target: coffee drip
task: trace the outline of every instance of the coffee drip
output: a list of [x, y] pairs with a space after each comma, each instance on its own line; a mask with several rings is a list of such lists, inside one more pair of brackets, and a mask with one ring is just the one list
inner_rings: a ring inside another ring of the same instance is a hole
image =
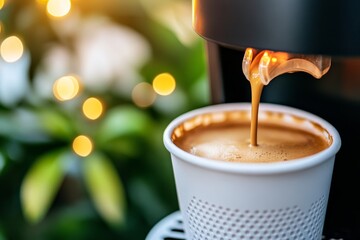
[[263, 87], [276, 77], [282, 74], [302, 71], [310, 74], [316, 78], [320, 78], [327, 73], [331, 65], [331, 59], [332, 58], [320, 55], [312, 55], [292, 54], [284, 52], [277, 52], [266, 50], [258, 51], [251, 48], [247, 48], [244, 55], [242, 65], [243, 72], [246, 78], [250, 81], [251, 89], [251, 100], [252, 104], [251, 115], [250, 145], [253, 146], [257, 146], [258, 116], [258, 112], [261, 95]]

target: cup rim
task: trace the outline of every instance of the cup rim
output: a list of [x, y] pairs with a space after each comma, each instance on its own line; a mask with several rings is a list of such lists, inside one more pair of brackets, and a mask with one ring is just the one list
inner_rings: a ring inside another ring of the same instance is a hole
[[204, 168], [231, 173], [258, 174], [267, 174], [282, 173], [302, 170], [322, 163], [335, 157], [341, 146], [341, 138], [336, 128], [324, 119], [307, 111], [281, 104], [267, 103], [260, 103], [259, 110], [269, 110], [279, 112], [289, 112], [293, 115], [308, 119], [320, 125], [329, 132], [333, 139], [332, 144], [327, 148], [313, 155], [288, 161], [264, 163], [255, 163], [229, 162], [209, 159], [191, 154], [181, 149], [174, 144], [171, 139], [171, 135], [176, 127], [186, 120], [191, 118], [197, 115], [212, 112], [219, 112], [233, 110], [251, 110], [251, 103], [247, 102], [242, 102], [240, 103], [223, 103], [211, 105], [189, 111], [173, 119], [164, 130], [163, 139], [165, 148], [174, 156], [181, 160]]

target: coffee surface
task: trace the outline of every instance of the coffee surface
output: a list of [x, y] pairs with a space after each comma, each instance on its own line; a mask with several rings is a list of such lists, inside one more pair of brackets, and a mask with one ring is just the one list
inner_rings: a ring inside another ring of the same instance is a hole
[[250, 123], [227, 123], [225, 121], [221, 123], [216, 123], [205, 126], [200, 125], [188, 131], [184, 131], [178, 136], [173, 138], [173, 142], [180, 148], [192, 154], [202, 157], [218, 160], [234, 162], [272, 162], [285, 161], [312, 155], [325, 149], [329, 146], [329, 139], [319, 134], [315, 134], [310, 131], [285, 124], [272, 124], [260, 123], [258, 127], [258, 139], [257, 146], [250, 145]]

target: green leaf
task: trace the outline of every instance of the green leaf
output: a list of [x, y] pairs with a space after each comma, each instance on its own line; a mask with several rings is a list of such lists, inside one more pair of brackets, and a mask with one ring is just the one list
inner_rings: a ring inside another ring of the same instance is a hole
[[39, 112], [39, 116], [40, 122], [46, 132], [55, 137], [63, 139], [70, 139], [73, 137], [74, 129], [72, 125], [70, 120], [60, 113], [56, 111], [47, 109], [48, 110]]
[[101, 215], [106, 221], [112, 225], [117, 225], [122, 224], [124, 220], [125, 210], [125, 199], [123, 187], [122, 183], [114, 167], [110, 161], [103, 155], [95, 153], [84, 159], [84, 178], [90, 194], [94, 202], [95, 206]]
[[39, 158], [30, 169], [26, 175], [21, 186], [21, 201], [25, 217], [31, 222], [34, 223], [41, 221], [48, 210], [61, 184], [64, 177], [64, 173], [61, 160], [64, 153], [63, 151], [56, 151], [45, 155]]
[[2, 152], [0, 148], [0, 176], [3, 170], [6, 166], [7, 165], [7, 161], [4, 154]]
[[107, 113], [102, 123], [99, 128], [98, 135], [99, 141], [103, 143], [114, 139], [122, 136], [129, 135], [133, 134], [142, 136], [148, 134], [151, 129], [152, 122], [151, 121], [144, 111], [143, 111], [131, 106], [122, 106], [113, 109]]
[[3, 235], [1, 231], [0, 232], [0, 240], [6, 240], [5, 236]]
[[[102, 146], [102, 150], [105, 152], [112, 154], [118, 157], [121, 156], [130, 157], [135, 157], [142, 153], [142, 152], [138, 150], [142, 147], [141, 142], [140, 140], [139, 142], [139, 138], [123, 137], [122, 138], [118, 138], [111, 141], [110, 141]], [[124, 159], [120, 157], [122, 161], [123, 160], [126, 160]]]

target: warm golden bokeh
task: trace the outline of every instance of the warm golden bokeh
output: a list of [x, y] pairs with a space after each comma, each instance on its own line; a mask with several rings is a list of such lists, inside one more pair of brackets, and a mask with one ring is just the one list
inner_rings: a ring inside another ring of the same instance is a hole
[[86, 99], [82, 106], [82, 110], [83, 112], [86, 117], [92, 120], [94, 120], [100, 117], [103, 112], [103, 106], [102, 102], [98, 99], [93, 97]]
[[168, 73], [161, 73], [155, 77], [152, 84], [153, 86], [154, 91], [160, 95], [161, 95], [165, 96], [170, 94], [175, 90], [176, 84], [175, 78], [170, 74]]
[[92, 152], [93, 146], [92, 142], [90, 138], [84, 135], [78, 135], [73, 141], [72, 147], [74, 152], [78, 155], [82, 157], [84, 157], [88, 156]]
[[[0, 196], [0, 240], [27, 238], [23, 240], [62, 238], [88, 239], [99, 235], [103, 239], [144, 239], [151, 226], [168, 210], [168, 202], [175, 200], [170, 191], [158, 191], [158, 183], [163, 182], [159, 189], [169, 189], [172, 179], [164, 159], [162, 143], [157, 140], [166, 122], [186, 109], [187, 104], [194, 106], [206, 103], [206, 91], [201, 89], [206, 86], [201, 41], [191, 27], [191, 1], [173, 0], [0, 0], [0, 179], [0, 186], [11, 184], [12, 192]], [[10, 47], [5, 39], [11, 36], [19, 43], [17, 47]], [[156, 211], [152, 211], [148, 201], [155, 200]], [[153, 181], [147, 181], [149, 174], [155, 171], [163, 174], [152, 174]], [[160, 73], [170, 73], [162, 75], [153, 83], [154, 78]], [[155, 160], [148, 156], [156, 156]]]
[[53, 93], [56, 98], [61, 101], [64, 101], [73, 99], [79, 92], [80, 88], [80, 84], [78, 79], [74, 76], [68, 75], [70, 76], [65, 76], [60, 78], [56, 80], [53, 86]]
[[22, 54], [23, 56], [24, 49], [22, 41], [16, 36], [9, 36], [11, 37], [7, 37], [1, 44], [0, 49], [1, 56], [5, 61], [10, 63], [13, 62], [14, 62], [21, 58]]
[[40, 4], [46, 5], [48, 1], [49, 0], [38, 0], [36, 1]]
[[71, 1], [69, 0], [49, 0], [47, 3], [47, 10], [48, 14], [54, 17], [62, 17], [66, 15], [70, 12], [71, 6]]
[[151, 106], [154, 102], [156, 98], [156, 93], [155, 93], [151, 84], [144, 82], [137, 84], [134, 88], [132, 92], [132, 99], [135, 104], [140, 107], [147, 107]]

